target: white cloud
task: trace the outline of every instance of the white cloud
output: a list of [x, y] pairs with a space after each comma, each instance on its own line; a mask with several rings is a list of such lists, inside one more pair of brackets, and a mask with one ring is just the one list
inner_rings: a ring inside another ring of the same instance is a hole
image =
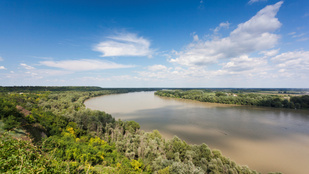
[[306, 33], [297, 34], [296, 36], [296, 32], [293, 36], [292, 34], [292, 38], [298, 38], [302, 37], [306, 35]]
[[142, 79], [146, 81], [160, 80], [177, 81], [187, 81], [187, 82], [198, 79], [203, 79], [208, 78], [211, 74], [204, 69], [205, 68], [197, 67], [189, 67], [185, 68], [181, 67], [167, 67], [162, 65], [158, 66], [159, 65], [154, 65], [149, 67], [151, 67], [150, 69], [148, 66], [148, 71], [141, 71], [137, 72]]
[[296, 41], [302, 42], [300, 41], [305, 41], [309, 40], [309, 37], [303, 37], [305, 38], [301, 38]]
[[288, 71], [297, 73], [302, 72], [309, 73], [309, 51], [295, 51], [293, 52], [289, 52], [283, 53], [272, 58], [271, 61], [272, 61], [277, 65], [275, 66], [281, 69], [285, 69], [285, 71]]
[[28, 70], [35, 69], [35, 68], [24, 63], [20, 63], [21, 66]]
[[219, 26], [214, 29], [215, 34], [216, 33], [222, 28], [227, 28], [228, 29], [230, 25], [231, 24], [227, 21], [228, 22], [223, 22], [219, 24]]
[[117, 81], [124, 81], [135, 80], [139, 80], [139, 78], [134, 76], [126, 75], [121, 75], [119, 76], [100, 77], [96, 77], [90, 76], [92, 77], [87, 76], [85, 77], [81, 77], [75, 78], [86, 82], [96, 82], [101, 81], [102, 83], [102, 81], [106, 82], [107, 81], [111, 82], [112, 80], [112, 82]]
[[202, 0], [200, 0], [200, 4], [198, 8], [201, 9], [205, 8], [204, 7], [204, 1]]
[[94, 47], [93, 50], [103, 53], [102, 57], [115, 56], [146, 56], [151, 57], [153, 52], [154, 51], [150, 49], [150, 41], [142, 37], [138, 37], [136, 34], [128, 33], [123, 34], [123, 33], [116, 36], [112, 36], [106, 37], [109, 39], [108, 40], [101, 42]]
[[0, 66], [0, 70], [6, 70], [6, 68], [4, 66]]
[[96, 60], [87, 59], [84, 59], [80, 60], [72, 60], [52, 61], [41, 61], [40, 64], [43, 65], [51, 67], [59, 68], [67, 70], [76, 71], [81, 71], [98, 70], [111, 69], [126, 68], [135, 67], [132, 65], [125, 65], [119, 64], [112, 62], [108, 61]]
[[0, 61], [3, 61], [3, 59], [0, 55]]
[[262, 58], [250, 58], [246, 55], [244, 55], [236, 58], [232, 58], [229, 63], [224, 63], [222, 69], [227, 71], [228, 73], [235, 74], [253, 72], [261, 72], [261, 71], [267, 64], [267, 60]]
[[295, 32], [292, 32], [288, 33], [288, 35], [295, 35], [297, 33]]
[[196, 33], [194, 36], [193, 34], [193, 39], [194, 41], [198, 41], [199, 39], [198, 35]]
[[199, 40], [199, 36], [195, 33], [197, 32], [194, 32], [190, 34], [193, 36], [193, 41], [198, 41]]
[[32, 71], [32, 75], [39, 75], [43, 77], [50, 76], [61, 76], [69, 74], [72, 74], [72, 72], [63, 70], [57, 70], [45, 69], [42, 69], [38, 70]]
[[[50, 81], [50, 80], [54, 82], [55, 78], [61, 77], [60, 78], [64, 77], [69, 74], [71, 74], [74, 72], [61, 70], [39, 69], [30, 69], [30, 70], [14, 72], [15, 71], [10, 71], [10, 73], [6, 74], [5, 79], [6, 77], [6, 83], [12, 85], [41, 85], [45, 82]], [[62, 84], [57, 84], [60, 85]]]
[[254, 4], [252, 3], [263, 1], [268, 1], [266, 0], [251, 0], [247, 3], [252, 4]]
[[301, 33], [299, 34], [295, 32], [292, 32], [287, 34], [289, 35], [293, 38], [298, 40], [296, 41], [305, 41], [309, 40], [309, 37], [307, 37], [307, 33]]
[[263, 54], [267, 57], [272, 57], [278, 54], [280, 49], [272, 49], [274, 50], [262, 51], [261, 50], [260, 54]]
[[152, 65], [154, 66], [150, 66], [149, 65], [148, 70], [153, 71], [162, 71], [167, 70], [167, 67], [163, 65]]
[[182, 70], [182, 69], [167, 68], [159, 71], [152, 71], [154, 70], [147, 71], [143, 71], [137, 72], [140, 76], [141, 77], [146, 81], [150, 80], [158, 80], [166, 79], [171, 80], [178, 79], [182, 79], [186, 78], [186, 76]]
[[181, 65], [190, 66], [201, 66], [216, 62], [220, 59], [225, 59], [234, 57], [238, 57], [242, 55], [273, 48], [277, 43], [280, 36], [272, 33], [281, 27], [281, 23], [275, 17], [279, 9], [283, 2], [281, 1], [275, 4], [267, 6], [261, 10], [254, 16], [249, 20], [244, 23], [239, 24], [235, 30], [231, 32], [229, 36], [221, 39], [216, 39], [205, 41], [194, 42], [188, 45], [184, 51], [176, 52], [176, 58], [168, 60], [171, 62], [176, 63]]
[[137, 72], [141, 78], [145, 79], [149, 79], [157, 81], [168, 82], [172, 81], [176, 83], [181, 82], [185, 82], [189, 84], [191, 82], [195, 84], [207, 84], [207, 81], [215, 81], [219, 79], [223, 80], [229, 83], [233, 81], [232, 79], [236, 78], [241, 79], [241, 78], [248, 79], [258, 78], [260, 79], [267, 78], [271, 68], [268, 64], [268, 57], [259, 57], [251, 58], [246, 55], [240, 55], [242, 56], [232, 58], [228, 61], [218, 64], [219, 69], [206, 68], [201, 66], [173, 67], [169, 67], [162, 65], [157, 65], [149, 66], [146, 71]]

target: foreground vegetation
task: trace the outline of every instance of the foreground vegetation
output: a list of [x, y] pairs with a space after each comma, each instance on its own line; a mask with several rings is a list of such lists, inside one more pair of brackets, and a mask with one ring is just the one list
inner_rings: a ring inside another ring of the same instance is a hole
[[[303, 109], [309, 109], [309, 95], [294, 96], [292, 95], [277, 95], [271, 94], [249, 93], [245, 93], [240, 90], [228, 91], [223, 91], [201, 90], [162, 90], [155, 92], [155, 95], [166, 97], [179, 98], [186, 99], [195, 100], [203, 102], [220, 103], [225, 104], [232, 104], [245, 105], [258, 106], [271, 107], [280, 108]], [[286, 94], [286, 93], [279, 91], [280, 94]]]
[[[2, 92], [0, 98], [0, 114], [2, 123], [1, 127], [7, 131], [1, 131], [0, 138], [0, 173], [158, 173], [162, 174], [173, 173], [227, 173], [231, 174], [244, 173], [258, 173], [245, 166], [240, 166], [226, 157], [222, 156], [219, 150], [211, 150], [206, 144], [198, 145], [190, 145], [176, 136], [170, 140], [165, 140], [158, 131], [148, 132], [141, 131], [139, 124], [133, 121], [126, 121], [116, 120], [109, 114], [99, 111], [93, 111], [85, 108], [83, 102], [88, 98], [101, 95], [126, 92], [125, 88], [116, 90], [80, 91], [68, 90], [70, 91], [42, 91], [28, 90], [27, 93], [6, 92]], [[16, 134], [21, 134], [20, 138], [17, 138]], [[21, 129], [25, 131], [16, 131]]]

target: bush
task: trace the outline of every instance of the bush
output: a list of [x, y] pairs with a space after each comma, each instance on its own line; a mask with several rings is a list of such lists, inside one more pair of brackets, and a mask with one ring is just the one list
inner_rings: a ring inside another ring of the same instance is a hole
[[20, 118], [18, 118], [12, 115], [8, 116], [10, 117], [4, 119], [4, 129], [9, 130], [11, 130], [20, 126]]

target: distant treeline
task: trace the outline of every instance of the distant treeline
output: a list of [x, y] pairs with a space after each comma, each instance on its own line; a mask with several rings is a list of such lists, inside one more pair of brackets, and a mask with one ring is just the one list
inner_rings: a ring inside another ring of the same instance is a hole
[[170, 140], [165, 140], [158, 131], [146, 132], [140, 130], [140, 125], [133, 121], [126, 121], [116, 120], [110, 115], [104, 112], [86, 109], [83, 103], [85, 99], [96, 96], [116, 93], [124, 91], [113, 90], [86, 91], [63, 91], [34, 93], [4, 92], [0, 93], [0, 133], [2, 129], [8, 130], [11, 133], [20, 128], [25, 130], [33, 140], [32, 141], [13, 138], [6, 132], [0, 134], [0, 173], [117, 173], [121, 174], [134, 173], [149, 173], [165, 174], [192, 173], [196, 174], [205, 173], [245, 174], [258, 173], [245, 166], [241, 166], [221, 154], [219, 150], [212, 150], [206, 144], [198, 145], [190, 145], [177, 137]]
[[226, 104], [250, 105], [255, 106], [273, 107], [280, 108], [303, 109], [309, 108], [309, 96], [307, 95], [298, 96], [280, 95], [276, 95], [252, 93], [233, 93], [232, 91], [228, 92], [218, 91], [214, 92], [209, 90], [190, 90], [186, 91], [180, 90], [163, 90], [155, 92], [155, 95], [166, 97], [178, 98], [195, 100], [203, 102], [219, 103]]
[[267, 92], [271, 91], [279, 93], [292, 94], [303, 94], [307, 92], [309, 92], [309, 88], [105, 88], [93, 86], [4, 86], [6, 87], [0, 86], [0, 92], [26, 92], [47, 91], [92, 91], [111, 90], [115, 90], [120, 91], [120, 90], [128, 92], [149, 91], [156, 91], [165, 89], [168, 90], [179, 90], [183, 91], [196, 90], [202, 90], [208, 92], [219, 91], [236, 93], [257, 92]]
[[154, 91], [162, 89], [163, 88], [104, 88], [92, 86], [13, 86], [1, 87], [0, 85], [0, 92], [29, 92], [48, 91], [95, 91], [110, 90], [128, 92], [148, 91]]
[[[309, 88], [163, 88], [161, 89], [168, 90], [179, 90], [183, 91], [198, 90], [202, 90], [206, 92], [222, 91], [223, 92], [242, 93], [249, 93], [247, 92], [258, 93], [268, 92], [279, 93], [298, 94], [304, 94], [307, 92], [309, 92]], [[157, 89], [160, 90], [160, 88]]]

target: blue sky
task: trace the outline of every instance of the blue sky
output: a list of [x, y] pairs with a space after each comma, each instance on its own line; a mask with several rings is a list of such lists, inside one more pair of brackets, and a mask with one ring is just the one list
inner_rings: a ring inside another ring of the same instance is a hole
[[118, 0], [114, 1], [96, 0], [91, 1], [71, 0], [55, 0], [51, 1], [39, 0], [0, 0], [0, 85], [4, 86], [21, 85], [59, 86], [66, 85], [113, 87], [250, 87], [309, 88], [309, 0], [288, 0], [284, 1], [272, 0], [169, 0]]

